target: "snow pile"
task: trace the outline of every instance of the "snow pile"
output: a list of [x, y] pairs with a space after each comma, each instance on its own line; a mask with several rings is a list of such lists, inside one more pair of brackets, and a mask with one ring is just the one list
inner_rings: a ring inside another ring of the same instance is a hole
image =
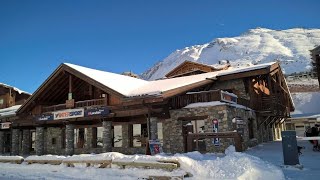
[[[181, 165], [180, 169], [175, 170], [171, 172], [159, 169], [149, 169], [133, 168], [119, 169], [112, 165], [112, 168], [100, 169], [92, 167], [87, 168], [83, 166], [72, 168], [68, 168], [63, 165], [56, 166], [35, 164], [29, 165], [24, 164], [20, 165], [11, 164], [7, 164], [1, 168], [1, 172], [0, 177], [9, 177], [12, 179], [23, 179], [27, 177], [33, 179], [40, 179], [44, 178], [49, 179], [100, 179], [104, 177], [108, 177], [108, 179], [133, 179], [146, 178], [151, 175], [158, 176], [181, 176], [187, 173], [191, 173], [194, 176], [189, 179], [255, 179], [264, 180], [275, 179], [279, 180], [284, 179], [284, 175], [280, 169], [256, 157], [243, 153], [235, 152], [234, 147], [230, 146], [227, 150], [225, 155], [218, 156], [212, 153], [204, 154], [197, 152], [191, 152], [183, 154], [176, 154], [172, 156], [162, 154], [154, 156], [142, 155], [126, 155], [114, 152], [94, 155], [95, 154], [88, 154], [76, 155], [69, 157], [49, 155], [45, 156], [33, 156], [26, 158], [29, 160], [46, 160], [44, 159], [52, 160], [56, 159], [81, 160], [90, 160], [113, 159], [113, 161], [130, 161], [155, 163], [160, 160], [167, 160], [178, 161]], [[37, 169], [37, 171], [33, 171], [32, 169]]]
[[33, 161], [40, 160], [62, 160], [66, 158], [65, 156], [51, 155], [45, 155], [41, 156], [33, 155], [32, 156], [28, 156], [28, 157], [24, 159], [27, 161], [31, 161], [35, 160]]
[[273, 165], [263, 161], [259, 158], [242, 153], [234, 152], [230, 149], [225, 157], [219, 157], [213, 156], [203, 155], [198, 152], [189, 153], [185, 154], [179, 154], [175, 155], [178, 159], [181, 164], [181, 168], [187, 172], [189, 172], [194, 175], [194, 179], [257, 179], [261, 180], [266, 179], [266, 180], [275, 179], [279, 180], [284, 179], [284, 175], [281, 169]]
[[212, 101], [210, 102], [206, 102], [192, 103], [184, 107], [185, 108], [195, 108], [202, 107], [215, 106], [226, 105], [231, 106], [242, 109], [253, 111], [252, 109], [245, 106], [239, 104], [229, 103], [218, 101]]
[[159, 62], [153, 67], [148, 70], [142, 75], [144, 79], [152, 80], [162, 78], [170, 71], [186, 60], [217, 66], [220, 60], [229, 60], [233, 67], [242, 66], [246, 66], [252, 64], [259, 64], [277, 60], [281, 63], [281, 66], [286, 74], [290, 74], [294, 72], [302, 72], [309, 71], [311, 67], [311, 59], [309, 50], [313, 49], [320, 44], [320, 29], [303, 29], [299, 28], [284, 30], [274, 30], [263, 28], [250, 29], [249, 31], [237, 37], [227, 38], [218, 38], [209, 43], [201, 45], [197, 45], [178, 50], [172, 53], [162, 61]]
[[15, 87], [2, 83], [0, 83], [0, 86], [2, 86], [6, 88], [12, 88], [12, 89], [20, 94], [24, 93], [25, 94], [32, 95], [30, 93], [23, 91]]
[[17, 160], [21, 160], [25, 159], [21, 156], [0, 156], [0, 160], [13, 160], [13, 161]]
[[292, 93], [292, 97], [295, 105], [295, 111], [291, 114], [301, 114], [314, 113], [318, 113], [320, 114], [319, 104], [320, 100], [320, 92], [308, 92], [306, 93]]
[[22, 106], [20, 105], [14, 105], [16, 106], [12, 106], [8, 108], [0, 109], [0, 116], [8, 116], [15, 115], [17, 110]]

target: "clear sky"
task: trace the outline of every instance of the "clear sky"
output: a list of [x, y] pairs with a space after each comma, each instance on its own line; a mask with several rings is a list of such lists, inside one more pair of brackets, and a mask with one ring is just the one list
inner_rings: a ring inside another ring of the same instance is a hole
[[0, 82], [15, 86], [31, 93], [35, 91], [61, 62], [67, 62], [111, 72], [120, 73], [124, 71], [132, 71], [139, 74], [145, 71], [158, 61], [163, 59], [175, 50], [193, 45], [206, 43], [217, 37], [228, 37], [237, 36], [251, 28], [260, 27], [275, 29], [285, 29], [298, 27], [309, 28], [320, 28], [319, 12], [320, 4], [319, 0], [236, 0], [197, 0], [192, 1], [182, 0], [163, 0], [159, 1], [143, 0], [112, 1], [108, 0], [97, 1], [93, 0], [84, 1], [80, 0], [0, 0]]

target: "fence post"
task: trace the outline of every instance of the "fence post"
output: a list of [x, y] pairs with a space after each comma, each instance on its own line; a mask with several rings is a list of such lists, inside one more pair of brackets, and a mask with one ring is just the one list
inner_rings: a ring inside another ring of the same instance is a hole
[[241, 137], [239, 133], [235, 133], [234, 139], [235, 143], [235, 148], [236, 152], [242, 152], [243, 151], [242, 146]]

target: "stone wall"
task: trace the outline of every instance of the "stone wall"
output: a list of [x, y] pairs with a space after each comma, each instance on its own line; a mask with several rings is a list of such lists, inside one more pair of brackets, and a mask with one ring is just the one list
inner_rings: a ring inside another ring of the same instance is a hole
[[4, 141], [5, 135], [4, 131], [0, 131], [0, 155], [4, 154]]
[[45, 143], [46, 149], [46, 154], [64, 154], [65, 150], [62, 143], [66, 141], [63, 141], [62, 138], [62, 132], [63, 132], [61, 128], [53, 127], [49, 127], [47, 128], [46, 129]]
[[[213, 132], [213, 124], [212, 120], [217, 119], [219, 122], [219, 128], [218, 132], [234, 131], [236, 125], [231, 122], [234, 117], [240, 117], [244, 121], [243, 148], [245, 149], [250, 146], [257, 144], [257, 139], [249, 139], [248, 123], [248, 119], [251, 118], [253, 119], [254, 133], [253, 131], [254, 137], [258, 137], [257, 125], [256, 120], [256, 116], [254, 112], [239, 108], [227, 105], [219, 105], [217, 106], [211, 106], [191, 108], [186, 108], [175, 110], [170, 111], [171, 118], [166, 120], [163, 125], [164, 137], [164, 144], [163, 148], [165, 152], [170, 153], [178, 153], [184, 152], [184, 138], [182, 132], [182, 127], [183, 121], [178, 119], [182, 117], [194, 117], [207, 116], [207, 118], [203, 119], [205, 124], [204, 128], [204, 132]], [[206, 148], [205, 146], [207, 152], [223, 152], [229, 145], [234, 144], [233, 139], [225, 138], [220, 139], [220, 146], [216, 147], [212, 142], [212, 139], [206, 139]]]

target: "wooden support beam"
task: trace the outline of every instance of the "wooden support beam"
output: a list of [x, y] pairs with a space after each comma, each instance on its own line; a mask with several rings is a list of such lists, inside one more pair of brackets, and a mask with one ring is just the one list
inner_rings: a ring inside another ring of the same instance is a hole
[[259, 123], [258, 128], [260, 128], [262, 124], [263, 124], [272, 116], [268, 116], [263, 122]]

